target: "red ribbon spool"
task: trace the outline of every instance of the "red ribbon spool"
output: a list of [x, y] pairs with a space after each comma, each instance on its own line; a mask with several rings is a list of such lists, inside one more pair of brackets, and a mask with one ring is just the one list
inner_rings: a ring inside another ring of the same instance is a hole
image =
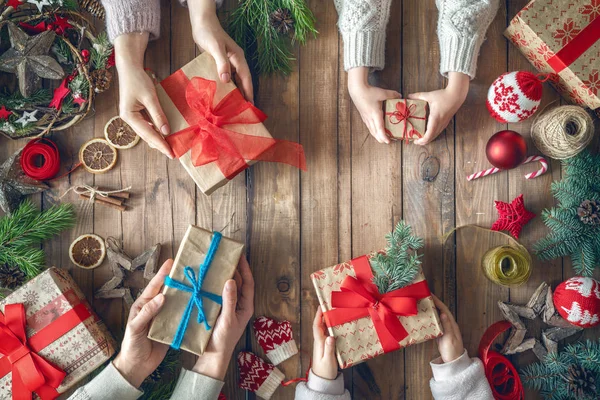
[[[51, 179], [57, 175], [60, 169], [60, 158], [57, 145], [49, 139], [43, 138], [30, 141], [23, 149], [21, 153], [20, 163], [25, 175], [33, 179], [41, 181]], [[41, 165], [38, 164], [41, 158]]]

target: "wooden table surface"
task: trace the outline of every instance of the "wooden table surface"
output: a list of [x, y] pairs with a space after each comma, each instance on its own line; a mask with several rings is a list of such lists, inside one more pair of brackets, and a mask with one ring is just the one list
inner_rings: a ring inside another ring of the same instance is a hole
[[[436, 141], [425, 147], [395, 143], [389, 146], [378, 144], [368, 133], [350, 99], [343, 64], [343, 44], [336, 25], [337, 15], [333, 1], [309, 0], [317, 19], [318, 38], [297, 50], [297, 62], [290, 76], [260, 77], [256, 103], [269, 116], [266, 125], [276, 138], [299, 141], [307, 152], [308, 172], [269, 163], [257, 164], [209, 197], [201, 194], [178, 161], [170, 161], [143, 143], [130, 150], [120, 151], [117, 167], [108, 173], [95, 176], [80, 170], [52, 184], [52, 190], [34, 198], [44, 209], [57, 202], [70, 185], [86, 184], [109, 188], [132, 187], [131, 208], [125, 212], [81, 202], [73, 196], [61, 200], [75, 202], [79, 220], [76, 228], [45, 244], [48, 264], [68, 268], [115, 336], [121, 337], [125, 316], [122, 300], [93, 300], [93, 292], [112, 276], [107, 263], [92, 271], [81, 270], [69, 263], [68, 246], [77, 235], [90, 232], [123, 239], [126, 252], [134, 256], [156, 243], [163, 243], [162, 260], [173, 257], [188, 225], [195, 224], [245, 242], [256, 283], [255, 314], [290, 320], [302, 353], [279, 366], [289, 379], [303, 375], [308, 366], [312, 347], [312, 321], [318, 302], [309, 276], [312, 272], [385, 246], [384, 235], [404, 218], [425, 241], [423, 266], [430, 288], [454, 310], [468, 352], [474, 356], [483, 331], [492, 323], [502, 318], [496, 301], [526, 302], [543, 279], [554, 286], [574, 274], [568, 259], [542, 262], [534, 258], [532, 277], [526, 285], [509, 290], [488, 282], [479, 269], [481, 256], [488, 248], [502, 243], [461, 230], [444, 245], [441, 237], [455, 226], [474, 224], [489, 227], [497, 216], [493, 200], [509, 201], [523, 192], [527, 208], [537, 214], [554, 203], [549, 191], [551, 181], [562, 177], [559, 162], [552, 162], [548, 174], [527, 182], [522, 174], [538, 167], [533, 165], [467, 183], [466, 175], [488, 167], [484, 149], [489, 136], [502, 129], [515, 129], [527, 138], [531, 154], [537, 153], [529, 137], [530, 123], [498, 124], [485, 109], [486, 93], [491, 82], [503, 72], [532, 68], [526, 59], [501, 35], [508, 21], [528, 0], [505, 1], [490, 28], [479, 59], [477, 78], [473, 80], [467, 100], [445, 132]], [[438, 72], [439, 57], [434, 0], [394, 0], [388, 27], [385, 70], [374, 78], [377, 84], [405, 94], [442, 88], [445, 82]], [[373, 359], [344, 372], [346, 386], [356, 399], [431, 399], [428, 382], [431, 375], [429, 361], [438, 355], [434, 341]], [[187, 10], [174, 1], [162, 0], [161, 38], [149, 45], [145, 64], [163, 78], [199, 54], [192, 39]], [[109, 91], [96, 97], [96, 114], [68, 131], [51, 136], [60, 144], [65, 164], [76, 163], [78, 147], [90, 138], [102, 136], [105, 123], [118, 112], [118, 91], [116, 81]], [[538, 216], [522, 230], [521, 241], [528, 248], [548, 231]], [[232, 361], [224, 390], [228, 399], [243, 399], [247, 394], [236, 386], [236, 369]], [[25, 144], [0, 138], [0, 160]], [[261, 352], [250, 330], [237, 347]], [[280, 388], [273, 399], [292, 399], [294, 387]], [[545, 87], [544, 104], [560, 99], [552, 89]], [[520, 366], [533, 360], [531, 353], [512, 359]], [[599, 329], [586, 330], [585, 337], [598, 337]], [[188, 366], [194, 358], [183, 356]], [[140, 275], [131, 278], [141, 285]]]

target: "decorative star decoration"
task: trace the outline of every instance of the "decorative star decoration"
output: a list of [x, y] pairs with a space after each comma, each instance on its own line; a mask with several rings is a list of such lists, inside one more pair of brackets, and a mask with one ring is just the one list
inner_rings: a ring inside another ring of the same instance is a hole
[[12, 73], [16, 74], [19, 82], [19, 90], [24, 97], [29, 97], [37, 89], [41, 86], [41, 78], [52, 79], [62, 79], [65, 74], [59, 63], [48, 54], [56, 36], [55, 31], [45, 31], [34, 36], [30, 36], [10, 21], [7, 25], [11, 44], [11, 47], [0, 56], [0, 71]]
[[10, 214], [17, 208], [23, 197], [46, 190], [48, 186], [42, 182], [30, 178], [25, 175], [20, 165], [20, 149], [6, 160], [0, 167], [0, 207], [5, 212]]
[[109, 261], [111, 270], [114, 276], [95, 292], [95, 298], [99, 299], [118, 298], [123, 298], [129, 310], [134, 301], [130, 288], [126, 283], [125, 275], [133, 272], [144, 265], [144, 271], [143, 275], [145, 280], [150, 280], [155, 276], [160, 254], [161, 247], [160, 243], [155, 245], [140, 255], [133, 259], [125, 253], [122, 247], [115, 238], [109, 236], [106, 240], [107, 257]]
[[39, 33], [43, 32], [47, 30], [47, 25], [45, 21], [42, 21], [35, 25], [28, 24], [23, 22], [19, 23], [19, 27], [20, 27], [26, 30], [27, 32], [36, 34]]
[[[528, 350], [532, 350], [539, 360], [543, 361], [547, 353], [554, 353], [558, 351], [558, 342], [582, 330], [582, 328], [573, 325], [564, 319], [557, 313], [553, 303], [552, 290], [544, 281], [537, 289], [526, 305], [518, 305], [506, 302], [498, 302], [499, 307], [506, 320], [508, 320], [513, 326], [513, 327], [501, 353], [508, 355], [520, 353]], [[552, 327], [542, 331], [541, 337], [541, 341], [536, 338], [529, 338], [525, 339], [527, 329], [521, 317], [534, 321], [539, 316], [543, 322]]]
[[70, 92], [68, 85], [67, 78], [65, 78], [58, 87], [54, 90], [52, 99], [48, 107], [54, 108], [59, 111], [61, 110], [63, 101]]
[[12, 7], [16, 10], [19, 6], [25, 3], [19, 0], [8, 0], [7, 3], [7, 7]]
[[3, 104], [0, 108], [0, 120], [7, 120], [10, 115], [12, 115], [12, 113], [11, 111], [6, 109], [6, 108]]
[[37, 110], [31, 111], [33, 112], [24, 111], [22, 116], [14, 122], [21, 124], [21, 127], [24, 127], [29, 124], [29, 123], [38, 121], [37, 117], [36, 119]]
[[535, 214], [525, 209], [522, 193], [510, 203], [511, 204], [499, 201], [495, 201], [495, 205], [499, 215], [499, 217], [496, 222], [492, 225], [491, 230], [498, 231], [508, 231], [517, 240], [523, 227], [523, 226], [536, 216]]
[[73, 94], [73, 103], [78, 104], [76, 105], [80, 106], [88, 101], [80, 94]]
[[49, 0], [27, 0], [28, 3], [33, 4], [37, 7], [40, 13], [42, 12], [43, 6], [50, 6], [51, 4]]
[[73, 26], [69, 23], [67, 18], [56, 15], [55, 20], [53, 24], [56, 28], [54, 29], [57, 34], [62, 35], [66, 32], [67, 29], [73, 28]]

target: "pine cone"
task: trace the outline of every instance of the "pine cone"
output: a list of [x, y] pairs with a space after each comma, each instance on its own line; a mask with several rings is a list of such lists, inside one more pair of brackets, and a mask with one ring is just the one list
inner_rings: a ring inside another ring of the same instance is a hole
[[594, 200], [584, 200], [580, 205], [577, 210], [578, 215], [580, 219], [584, 224], [591, 225], [600, 226], [600, 204]]
[[569, 388], [570, 393], [580, 398], [585, 398], [588, 396], [594, 396], [596, 392], [596, 387], [594, 373], [591, 371], [579, 365], [570, 365], [566, 378]]
[[26, 276], [24, 272], [18, 268], [13, 267], [9, 267], [8, 264], [0, 265], [0, 287], [6, 289], [13, 290], [25, 283]]
[[105, 20], [105, 11], [100, 1], [96, 0], [79, 0], [79, 7], [87, 11], [92, 15], [97, 18], [101, 20]]
[[112, 78], [112, 73], [106, 69], [93, 70], [90, 75], [92, 87], [96, 93], [101, 93], [108, 89], [110, 86]]
[[290, 10], [286, 8], [279, 8], [270, 15], [270, 23], [275, 29], [278, 33], [286, 35], [290, 33], [293, 29], [294, 21]]

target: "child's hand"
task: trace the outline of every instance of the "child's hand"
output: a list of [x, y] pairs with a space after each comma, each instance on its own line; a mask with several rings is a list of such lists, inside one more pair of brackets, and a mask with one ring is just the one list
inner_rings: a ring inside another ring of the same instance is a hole
[[461, 73], [454, 72], [450, 72], [448, 84], [445, 89], [428, 92], [410, 94], [407, 98], [415, 100], [423, 100], [428, 102], [430, 111], [427, 123], [427, 127], [425, 135], [421, 138], [413, 142], [418, 145], [424, 145], [429, 143], [435, 139], [447, 126], [450, 121], [465, 101], [469, 87], [469, 76]]
[[321, 309], [319, 306], [313, 323], [313, 330], [314, 342], [313, 346], [312, 371], [315, 375], [325, 379], [332, 380], [336, 379], [338, 372], [338, 365], [335, 353], [335, 338], [326, 335], [327, 328], [323, 320], [323, 314]]
[[444, 303], [434, 295], [432, 295], [434, 302], [440, 313], [440, 317], [444, 332], [443, 336], [437, 339], [438, 348], [443, 362], [446, 363], [453, 361], [461, 356], [464, 352], [464, 348], [460, 330], [452, 314]]
[[382, 106], [383, 101], [394, 98], [401, 98], [400, 93], [392, 90], [388, 90], [372, 86], [367, 82], [368, 74], [368, 68], [364, 67], [359, 67], [348, 70], [348, 89], [353, 102], [359, 112], [362, 119], [371, 134], [378, 142], [389, 144], [390, 140], [385, 132], [383, 111]]

